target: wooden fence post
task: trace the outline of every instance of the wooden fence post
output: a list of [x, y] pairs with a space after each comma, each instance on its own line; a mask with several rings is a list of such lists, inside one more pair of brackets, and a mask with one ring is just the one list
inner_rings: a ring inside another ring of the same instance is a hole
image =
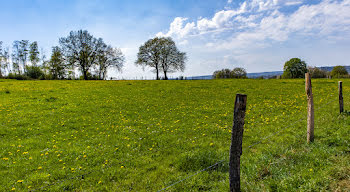
[[311, 82], [311, 78], [309, 73], [306, 73], [305, 76], [305, 88], [307, 96], [308, 103], [308, 107], [307, 124], [307, 143], [313, 142], [314, 140], [314, 109], [313, 98]]
[[231, 139], [230, 154], [229, 168], [230, 188], [230, 192], [240, 192], [240, 157], [242, 154], [242, 142], [243, 132], [245, 113], [246, 109], [247, 95], [237, 94], [236, 96], [234, 110], [234, 117], [232, 131]]
[[343, 101], [343, 96], [342, 85], [342, 81], [339, 81], [338, 84], [339, 84], [338, 89], [339, 87], [339, 101], [340, 113], [344, 112]]

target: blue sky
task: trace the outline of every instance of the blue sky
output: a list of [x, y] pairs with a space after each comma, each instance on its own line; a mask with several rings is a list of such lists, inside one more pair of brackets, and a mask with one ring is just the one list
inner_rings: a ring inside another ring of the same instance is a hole
[[86, 29], [96, 37], [102, 37], [108, 44], [121, 48], [126, 57], [126, 62], [122, 73], [109, 72], [109, 76], [128, 78], [143, 77], [151, 78], [155, 75], [148, 69], [143, 70], [134, 64], [139, 46], [148, 39], [157, 36], [172, 36], [181, 50], [188, 53], [187, 68], [184, 73], [176, 73], [172, 76], [183, 75], [187, 76], [212, 74], [214, 70], [225, 68], [244, 67], [249, 72], [256, 72], [282, 70], [284, 62], [293, 57], [299, 57], [312, 66], [349, 65], [350, 41], [350, 0], [246, 0], [208, 0], [202, 1], [181, 0], [177, 1], [155, 0], [139, 1], [75, 0], [13, 0], [11, 1], [1, 1], [0, 22], [0, 41], [4, 42], [5, 46], [11, 46], [13, 41], [25, 39], [32, 41], [38, 41], [39, 45], [44, 48], [49, 56], [51, 47], [58, 44], [59, 37], [67, 36], [71, 30]]

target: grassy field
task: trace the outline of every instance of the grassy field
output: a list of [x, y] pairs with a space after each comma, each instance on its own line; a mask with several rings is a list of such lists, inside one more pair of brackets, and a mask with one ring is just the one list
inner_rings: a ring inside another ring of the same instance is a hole
[[[306, 99], [304, 80], [215, 80], [193, 81], [18, 81], [0, 80], [0, 191], [42, 191], [157, 191], [169, 185], [219, 161], [224, 160], [222, 164], [190, 178], [167, 189], [167, 191], [228, 191], [228, 160], [235, 93], [244, 93], [248, 95], [248, 104], [243, 142], [243, 152], [241, 166], [243, 191], [350, 191], [350, 118], [346, 113], [339, 116], [337, 96], [337, 80], [313, 80], [313, 87], [315, 107], [315, 142], [310, 145], [306, 144]], [[350, 109], [350, 80], [343, 80], [345, 109]], [[262, 143], [251, 146], [267, 137]]]

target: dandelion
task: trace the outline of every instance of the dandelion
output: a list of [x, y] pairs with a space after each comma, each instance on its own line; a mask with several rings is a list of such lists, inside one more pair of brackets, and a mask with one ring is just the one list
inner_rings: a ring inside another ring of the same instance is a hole
[[29, 160], [33, 159], [31, 158], [33, 157], [29, 157]]
[[210, 143], [210, 146], [213, 146], [214, 144], [215, 143]]
[[28, 154], [28, 152], [23, 152], [23, 155]]
[[102, 181], [99, 181], [98, 184], [102, 183]]
[[124, 168], [124, 166], [119, 167], [122, 168]]
[[23, 182], [23, 180], [19, 180], [16, 182], [21, 183]]
[[6, 157], [2, 158], [4, 160], [8, 160], [8, 158], [4, 158]]
[[12, 191], [14, 191], [16, 188], [13, 187], [11, 190]]
[[38, 167], [38, 170], [41, 170], [42, 168], [43, 167]]

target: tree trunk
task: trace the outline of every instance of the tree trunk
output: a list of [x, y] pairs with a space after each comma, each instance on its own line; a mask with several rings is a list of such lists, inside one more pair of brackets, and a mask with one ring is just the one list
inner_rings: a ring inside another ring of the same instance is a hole
[[87, 70], [83, 69], [83, 74], [84, 80], [88, 80], [87, 77]]
[[159, 70], [157, 66], [156, 68], [156, 80], [160, 80], [159, 75]]
[[167, 74], [166, 70], [164, 70], [164, 74], [165, 78], [163, 79], [168, 80]]

